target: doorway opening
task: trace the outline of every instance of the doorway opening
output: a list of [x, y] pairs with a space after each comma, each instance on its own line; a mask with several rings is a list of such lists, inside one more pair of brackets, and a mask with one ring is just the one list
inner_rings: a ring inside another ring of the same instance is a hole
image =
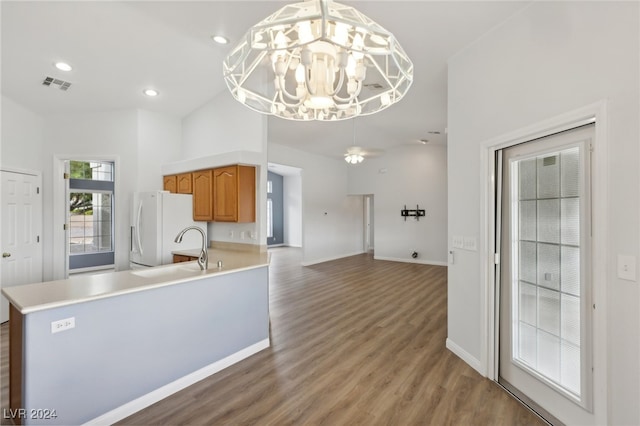
[[284, 179], [282, 175], [268, 171], [267, 183], [267, 243], [268, 247], [284, 246], [284, 215], [283, 184]]
[[302, 229], [302, 172], [301, 168], [272, 163], [268, 163], [267, 193], [267, 247], [285, 246], [302, 248], [303, 244]]
[[363, 237], [363, 251], [369, 254], [374, 255], [374, 195], [370, 194], [370, 195], [363, 195], [364, 218], [363, 222], [364, 224]]

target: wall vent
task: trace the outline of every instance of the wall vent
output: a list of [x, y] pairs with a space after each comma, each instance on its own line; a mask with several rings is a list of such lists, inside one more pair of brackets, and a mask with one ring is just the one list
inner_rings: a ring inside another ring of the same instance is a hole
[[71, 83], [62, 80], [47, 76], [44, 80], [43, 79], [42, 85], [57, 88], [63, 91], [65, 91], [69, 89], [71, 85]]
[[552, 166], [556, 164], [556, 162], [557, 156], [551, 156], [543, 158], [543, 166]]

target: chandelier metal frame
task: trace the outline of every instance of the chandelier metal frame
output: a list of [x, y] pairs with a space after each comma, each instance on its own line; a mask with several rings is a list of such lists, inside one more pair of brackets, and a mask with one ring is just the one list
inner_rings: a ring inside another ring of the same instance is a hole
[[327, 0], [309, 0], [284, 7], [249, 29], [245, 36], [223, 61], [224, 79], [233, 97], [253, 110], [291, 120], [341, 120], [374, 113], [383, 110], [402, 99], [411, 85], [413, 78], [413, 64], [393, 35], [388, 31], [352, 7]]

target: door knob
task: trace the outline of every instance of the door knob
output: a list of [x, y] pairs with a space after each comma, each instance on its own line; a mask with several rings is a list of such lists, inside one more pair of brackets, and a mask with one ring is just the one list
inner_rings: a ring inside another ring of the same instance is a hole
[[10, 257], [11, 255], [11, 253], [3, 252], [2, 257], [5, 258]]

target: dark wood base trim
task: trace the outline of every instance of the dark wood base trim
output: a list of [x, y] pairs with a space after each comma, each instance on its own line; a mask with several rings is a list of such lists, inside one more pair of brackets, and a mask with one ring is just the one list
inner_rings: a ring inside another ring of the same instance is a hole
[[[14, 306], [10, 304], [9, 321], [9, 396], [10, 408], [14, 413], [23, 408], [22, 404], [23, 360], [23, 315]], [[19, 416], [13, 419], [14, 424], [18, 425], [22, 424], [22, 420]]]

